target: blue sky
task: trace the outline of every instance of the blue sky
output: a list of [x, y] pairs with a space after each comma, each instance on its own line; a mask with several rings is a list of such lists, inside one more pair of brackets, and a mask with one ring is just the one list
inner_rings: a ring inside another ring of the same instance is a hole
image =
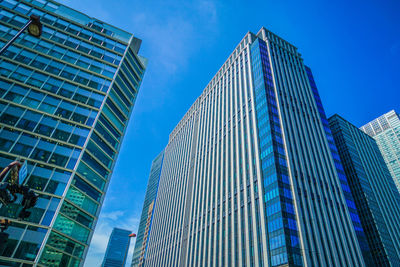
[[[359, 126], [392, 109], [399, 111], [400, 87], [400, 1], [316, 1], [221, 1], [115, 0], [64, 0], [64, 4], [133, 33], [142, 40], [141, 54], [150, 60], [127, 131], [89, 252], [85, 266], [97, 266], [101, 263], [112, 227], [116, 226], [137, 231], [151, 162], [167, 143], [169, 134], [242, 38], [249, 31], [256, 32], [263, 26], [297, 46], [305, 61], [312, 69], [327, 115], [337, 113]], [[128, 260], [130, 264], [133, 243]]]

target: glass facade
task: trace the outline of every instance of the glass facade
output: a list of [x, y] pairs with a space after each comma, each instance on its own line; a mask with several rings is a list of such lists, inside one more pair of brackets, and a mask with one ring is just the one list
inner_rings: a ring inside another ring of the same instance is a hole
[[372, 257], [372, 261], [365, 260], [368, 266], [400, 266], [400, 238], [398, 234], [400, 230], [400, 195], [385, 163], [377, 145], [373, 138], [372, 138], [338, 115], [334, 115], [329, 120], [329, 124], [342, 161], [346, 175], [349, 179], [349, 188], [355, 200], [352, 205], [356, 207], [360, 216], [361, 224], [365, 232], [370, 250], [369, 257]]
[[29, 19], [31, 14], [39, 15], [44, 26], [41, 38], [35, 38], [24, 32], [0, 58], [0, 168], [4, 167], [19, 157], [28, 160], [28, 175], [25, 182], [40, 195], [37, 205], [32, 210], [32, 215], [25, 221], [17, 221], [18, 206], [14, 204], [0, 207], [0, 216], [9, 218], [13, 225], [6, 231], [11, 235], [0, 258], [0, 265], [11, 266], [82, 266], [122, 140], [140, 85], [145, 69], [144, 59], [137, 55], [141, 41], [130, 34], [53, 1], [37, 0], [26, 1], [2, 0], [0, 4], [0, 46], [4, 45]]
[[127, 254], [129, 249], [130, 239], [129, 235], [132, 233], [130, 231], [117, 228], [114, 228], [110, 236], [106, 251], [103, 262], [101, 267], [123, 267], [125, 266]]
[[347, 182], [339, 161], [334, 159], [332, 137], [326, 130], [327, 123], [321, 103], [316, 100], [316, 86], [312, 84], [302, 58], [296, 47], [262, 27], [258, 34], [248, 32], [169, 136], [169, 141], [164, 151], [164, 157], [146, 253], [145, 266], [361, 266], [366, 266], [358, 238], [364, 231], [353, 226], [361, 224], [357, 212], [352, 205]]
[[150, 172], [149, 178], [142, 211], [138, 232], [135, 244], [135, 248], [133, 254], [131, 266], [134, 267], [140, 266], [144, 266], [145, 259], [148, 242], [148, 238], [150, 233], [154, 208], [154, 204], [157, 196], [158, 186], [163, 162], [164, 150], [153, 160]]
[[283, 142], [282, 133], [277, 105], [271, 68], [268, 55], [267, 46], [263, 40], [257, 39], [251, 46], [251, 50], [256, 110], [257, 116], [258, 138], [265, 141], [260, 143], [261, 164], [262, 168], [265, 204], [266, 206], [266, 220], [268, 223], [268, 233], [269, 245], [271, 256], [271, 266], [278, 266], [284, 264], [288, 264], [292, 266], [302, 266], [300, 247], [295, 211], [293, 207], [293, 200], [286, 159], [286, 153]]
[[393, 110], [392, 110], [360, 128], [362, 130], [369, 135], [374, 138], [378, 145], [386, 163], [400, 193], [400, 116]]

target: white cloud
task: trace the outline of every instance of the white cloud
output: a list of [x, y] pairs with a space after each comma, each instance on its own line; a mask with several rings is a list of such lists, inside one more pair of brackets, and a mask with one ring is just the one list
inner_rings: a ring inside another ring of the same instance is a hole
[[203, 15], [207, 20], [208, 18], [208, 22], [206, 25], [215, 29], [217, 27], [214, 27], [217, 22], [217, 8], [215, 4], [215, 2], [209, 1], [200, 1], [197, 7], [199, 11], [199, 13]]
[[[91, 242], [84, 266], [87, 267], [100, 266], [103, 260], [111, 232], [114, 227], [123, 228], [121, 229], [131, 230], [136, 233], [140, 219], [135, 216], [129, 216], [128, 212], [119, 210], [117, 211], [107, 212], [101, 213], [101, 215], [92, 238]], [[127, 265], [125, 266], [130, 266], [134, 245], [135, 240], [131, 240], [127, 260]]]
[[124, 212], [122, 211], [114, 211], [112, 212], [106, 212], [102, 214], [102, 218], [105, 219], [109, 219], [114, 221], [116, 220], [124, 214]]
[[147, 14], [141, 13], [141, 14], [133, 16], [134, 25], [141, 25], [141, 35], [138, 37], [146, 42], [149, 47], [149, 52], [152, 59], [148, 62], [151, 64], [155, 71], [158, 71], [160, 76], [166, 76], [175, 73], [179, 67], [186, 65], [187, 59], [191, 49], [190, 42], [194, 33], [194, 29], [192, 24], [180, 16], [169, 17], [164, 20], [159, 18], [154, 14]]
[[154, 69], [162, 69], [164, 73], [160, 75], [168, 76], [177, 72], [186, 67], [190, 57], [200, 46], [201, 40], [210, 35], [216, 32], [218, 28], [216, 24], [218, 23], [217, 8], [214, 2], [210, 1], [202, 1], [197, 0], [192, 2], [180, 1], [168, 1], [164, 2], [156, 9], [151, 10], [146, 5], [139, 8], [140, 12], [131, 13], [133, 24], [137, 29], [136, 33], [150, 49], [149, 57], [151, 57], [150, 63]]

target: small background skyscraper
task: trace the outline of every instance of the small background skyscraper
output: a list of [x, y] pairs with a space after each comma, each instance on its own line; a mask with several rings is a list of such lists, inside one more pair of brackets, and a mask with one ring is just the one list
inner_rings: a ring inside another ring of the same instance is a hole
[[104, 198], [115, 162], [132, 109], [134, 105], [145, 69], [145, 60], [138, 55], [141, 41], [129, 33], [53, 1], [20, 1], [6, 0], [0, 2], [0, 46], [9, 40], [28, 20], [31, 13], [40, 16], [43, 27], [42, 38], [35, 38], [24, 32], [0, 58], [0, 168], [4, 167], [19, 157], [28, 160], [28, 175], [25, 182], [41, 196], [27, 221], [17, 221], [16, 216], [17, 207], [13, 204], [0, 207], [0, 216], [11, 219], [12, 223], [7, 232], [10, 236], [0, 260], [0, 265], [17, 266], [37, 264], [41, 266], [82, 266]]
[[146, 192], [139, 226], [137, 238], [135, 243], [135, 247], [132, 260], [132, 267], [143, 266], [145, 261], [146, 252], [148, 244], [148, 240], [151, 229], [153, 213], [158, 190], [159, 180], [161, 172], [164, 154], [163, 150], [153, 161], [152, 163]]
[[398, 191], [375, 141], [375, 140], [353, 125], [338, 115], [334, 115], [329, 120], [329, 124], [343, 164], [346, 175], [349, 180], [349, 185], [352, 192], [361, 222], [365, 232], [373, 261], [368, 266], [400, 266], [400, 195]]
[[360, 128], [369, 135], [374, 138], [378, 145], [386, 163], [400, 193], [400, 120], [399, 115], [393, 110], [368, 123]]
[[102, 265], [102, 267], [125, 267], [125, 265], [130, 243], [130, 239], [129, 235], [132, 233], [130, 231], [117, 228], [114, 228], [110, 236], [106, 251]]

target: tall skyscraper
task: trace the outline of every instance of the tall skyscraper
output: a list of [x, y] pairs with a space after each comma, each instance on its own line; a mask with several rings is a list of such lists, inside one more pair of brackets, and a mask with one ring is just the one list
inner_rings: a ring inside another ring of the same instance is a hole
[[102, 265], [102, 267], [125, 267], [126, 259], [129, 248], [131, 231], [121, 229], [117, 228], [114, 228], [110, 236], [106, 251]]
[[112, 171], [145, 69], [145, 60], [137, 55], [141, 42], [129, 33], [53, 1], [41, 0], [20, 1], [6, 0], [0, 2], [0, 46], [4, 45], [29, 19], [31, 13], [40, 16], [43, 26], [42, 38], [35, 38], [24, 32], [0, 59], [0, 167], [6, 166], [18, 157], [28, 160], [28, 175], [25, 182], [41, 196], [27, 221], [17, 221], [17, 204], [0, 207], [0, 216], [11, 219], [12, 224], [7, 231], [10, 236], [0, 260], [0, 265], [13, 266], [28, 266], [35, 264], [42, 266], [82, 266], [111, 176]]
[[346, 175], [349, 180], [349, 185], [355, 200], [355, 206], [359, 212], [362, 226], [365, 232], [370, 250], [373, 260], [368, 266], [400, 266], [400, 195], [385, 163], [377, 145], [375, 140], [350, 123], [338, 115], [335, 115], [329, 118], [329, 123]]
[[146, 258], [145, 266], [360, 266], [365, 265], [346, 200], [331, 151], [319, 110], [311, 84], [303, 59], [295, 46], [263, 28], [256, 34], [248, 32], [202, 93], [172, 132], [165, 150]]
[[386, 163], [400, 193], [400, 120], [399, 115], [393, 110], [368, 123], [360, 128], [369, 135], [374, 138], [377, 143]]
[[153, 160], [150, 172], [148, 183], [143, 206], [135, 247], [132, 260], [132, 267], [140, 266], [144, 266], [145, 259], [148, 242], [149, 235], [151, 228], [153, 214], [155, 201], [157, 196], [158, 187], [163, 161], [164, 151], [163, 151]]

